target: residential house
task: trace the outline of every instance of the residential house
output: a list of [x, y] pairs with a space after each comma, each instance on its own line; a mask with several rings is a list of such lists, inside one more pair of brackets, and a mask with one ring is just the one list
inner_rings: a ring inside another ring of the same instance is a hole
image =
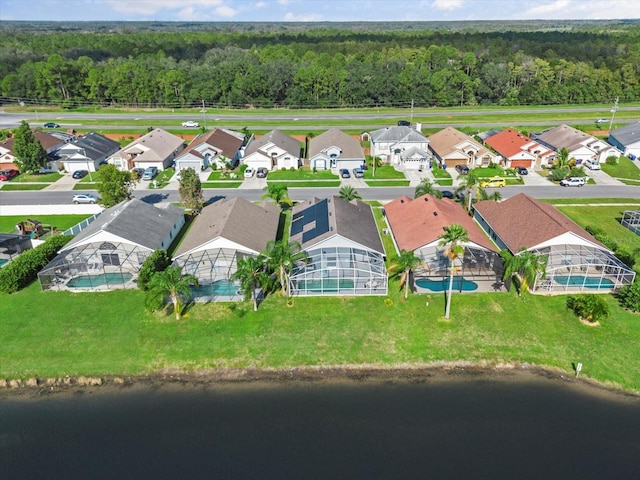
[[313, 138], [309, 142], [309, 149], [308, 156], [311, 169], [323, 170], [330, 169], [335, 170], [356, 168], [365, 164], [365, 154], [360, 144], [359, 140], [343, 132], [336, 128], [331, 129]]
[[159, 208], [137, 199], [132, 199], [120, 203], [104, 211], [82, 231], [76, 235], [38, 275], [43, 290], [61, 290], [84, 291], [107, 290], [123, 288], [135, 288], [137, 275], [143, 263], [152, 252], [158, 249], [168, 249], [177, 236], [185, 222], [183, 210], [170, 204], [164, 208]]
[[183, 139], [164, 130], [157, 128], [132, 142], [108, 158], [107, 162], [114, 165], [120, 170], [130, 170], [134, 168], [142, 168], [155, 167], [159, 170], [163, 170], [170, 167], [173, 163], [178, 155], [182, 152], [185, 146]]
[[640, 120], [614, 130], [610, 131], [608, 141], [611, 145], [621, 151], [626, 156], [633, 160], [640, 158]]
[[604, 162], [610, 155], [619, 158], [621, 152], [617, 149], [602, 140], [567, 125], [563, 124], [540, 133], [533, 134], [532, 137], [541, 144], [557, 152], [564, 148], [568, 150], [570, 159], [575, 159], [577, 165], [580, 165], [587, 160], [600, 162]]
[[301, 164], [301, 142], [287, 135], [278, 130], [272, 130], [271, 132], [253, 141], [246, 147], [242, 161], [247, 166], [256, 170], [259, 168], [265, 168], [269, 171], [283, 169], [298, 169]]
[[[454, 268], [455, 288], [461, 291], [490, 291], [500, 287], [503, 273], [503, 265], [496, 248], [474, 221], [458, 203], [446, 198], [440, 199], [428, 194], [414, 199], [404, 196], [400, 197], [385, 205], [385, 217], [397, 250], [413, 251], [423, 264], [414, 271], [415, 284], [419, 292], [439, 292], [448, 288], [451, 268]], [[470, 241], [462, 243], [464, 255], [452, 265], [446, 254], [446, 246], [439, 246], [439, 236], [445, 233], [443, 228], [457, 223], [466, 229]]]
[[[13, 150], [15, 141], [15, 137], [12, 136], [0, 142], [0, 170], [9, 169], [20, 169], [15, 161], [16, 157]], [[64, 141], [50, 134], [34, 128], [32, 131], [36, 139], [42, 146], [45, 151], [48, 155], [63, 145]]]
[[546, 259], [546, 275], [538, 277], [531, 287], [531, 291], [546, 293], [593, 293], [617, 291], [621, 287], [632, 283], [636, 273], [615, 257], [613, 253], [591, 235], [560, 212], [552, 205], [538, 201], [522, 193], [498, 203], [491, 201], [479, 201], [474, 206], [474, 217], [490, 238], [502, 249], [507, 249], [516, 256], [523, 248]]
[[547, 165], [556, 153], [554, 151], [546, 147], [531, 139], [527, 136], [511, 128], [496, 133], [485, 139], [484, 143], [488, 145], [502, 157], [502, 163], [504, 167], [509, 168], [525, 167], [529, 169], [542, 166], [541, 164]]
[[202, 134], [196, 137], [175, 159], [176, 171], [188, 168], [193, 168], [197, 173], [210, 167], [217, 168], [224, 168], [229, 164], [233, 166], [237, 166], [241, 153], [241, 148], [245, 139], [245, 134], [221, 128], [215, 128], [215, 129]]
[[498, 163], [497, 156], [470, 136], [452, 127], [447, 127], [429, 137], [429, 148], [435, 157], [438, 163], [441, 168], [447, 168], [454, 167], [458, 165], [466, 165], [471, 168], [476, 167], [485, 167], [492, 163]]
[[290, 241], [300, 243], [307, 256], [307, 260], [298, 262], [294, 268], [291, 277], [291, 290], [293, 295], [305, 296], [324, 295], [386, 295], [388, 282], [384, 261], [385, 256], [383, 244], [370, 206], [358, 200], [349, 202], [335, 196], [324, 199], [313, 199], [294, 206], [290, 231]]
[[412, 170], [421, 170], [426, 168], [432, 156], [429, 150], [429, 140], [422, 133], [407, 126], [392, 126], [373, 131], [369, 135], [371, 147], [370, 153], [372, 157], [379, 157], [383, 162], [388, 163]]
[[97, 171], [101, 164], [105, 163], [108, 158], [120, 149], [120, 144], [97, 133], [92, 132], [74, 139], [70, 142], [63, 145], [53, 153], [50, 157], [62, 165], [67, 172], [73, 172], [77, 170], [87, 170], [91, 172]]

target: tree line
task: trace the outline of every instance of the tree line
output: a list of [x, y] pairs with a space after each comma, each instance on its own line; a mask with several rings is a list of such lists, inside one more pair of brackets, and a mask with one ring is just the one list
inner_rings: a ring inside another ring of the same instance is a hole
[[0, 32], [0, 101], [57, 104], [70, 108], [86, 105], [153, 107], [236, 107], [286, 107], [407, 106], [413, 101], [416, 106], [506, 105], [607, 103], [616, 97], [625, 102], [640, 100], [640, 28], [636, 24], [606, 31], [562, 31], [452, 32], [428, 30], [376, 31], [317, 29], [306, 31], [223, 32], [143, 31], [110, 33], [100, 32], [50, 32], [35, 34], [12, 30]]

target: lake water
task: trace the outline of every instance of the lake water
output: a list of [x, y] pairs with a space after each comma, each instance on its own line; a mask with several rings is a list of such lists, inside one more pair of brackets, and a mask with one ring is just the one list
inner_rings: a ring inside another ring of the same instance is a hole
[[533, 376], [525, 380], [489, 376], [471, 376], [451, 381], [411, 380], [313, 382], [198, 386], [189, 388], [159, 387], [109, 393], [85, 393], [27, 400], [7, 398], [0, 400], [0, 479], [56, 478], [65, 479], [133, 478], [324, 479], [482, 478], [509, 479], [640, 479], [640, 399], [581, 388], [570, 382]]

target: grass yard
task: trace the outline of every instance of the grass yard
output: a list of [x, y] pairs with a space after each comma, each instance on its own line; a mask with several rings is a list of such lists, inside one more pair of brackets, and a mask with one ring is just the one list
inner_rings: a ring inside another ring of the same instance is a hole
[[29, 218], [37, 220], [46, 226], [51, 226], [58, 230], [63, 231], [77, 224], [91, 216], [92, 215], [34, 215], [29, 217], [21, 216], [0, 216], [0, 232], [7, 233], [14, 233], [16, 224]]
[[369, 179], [364, 182], [370, 187], [406, 187], [410, 185], [410, 180], [390, 180], [392, 179], [383, 180]]
[[364, 171], [364, 180], [385, 179], [404, 179], [406, 178], [403, 172], [397, 171], [394, 167], [383, 165], [385, 166], [376, 167], [374, 176], [374, 170], [372, 166], [369, 166], [367, 170]]
[[339, 187], [341, 183], [340, 180], [324, 181], [325, 180], [307, 181], [273, 181], [270, 174], [268, 177], [268, 184], [280, 184], [285, 186], [288, 188], [322, 188]]
[[604, 162], [600, 164], [603, 171], [612, 177], [622, 180], [633, 180], [628, 184], [635, 185], [640, 185], [640, 168], [632, 161], [629, 158], [622, 156], [616, 165], [610, 165]]
[[0, 185], [1, 189], [7, 191], [22, 191], [37, 190], [41, 190], [49, 186], [51, 184], [43, 183], [5, 183]]
[[640, 208], [640, 199], [636, 198], [558, 198], [556, 199], [539, 199], [539, 201], [554, 204], [578, 204], [583, 205], [588, 204], [588, 205], [611, 204], [629, 204], [633, 210], [633, 206]]
[[24, 173], [14, 177], [13, 181], [18, 182], [36, 182], [53, 183], [63, 177], [63, 175], [58, 173], [36, 174], [30, 174]]
[[[215, 170], [209, 174], [207, 180], [212, 182], [223, 180], [241, 180], [243, 177], [243, 173], [238, 170], [231, 171]], [[233, 174], [236, 177], [232, 177]]]
[[293, 180], [335, 180], [339, 179], [338, 175], [333, 174], [330, 170], [319, 170], [315, 172], [305, 168], [296, 170], [276, 170], [269, 172], [267, 178], [272, 181], [278, 181], [282, 180], [286, 181]]
[[240, 181], [223, 181], [213, 182], [209, 181], [201, 184], [202, 189], [208, 189], [229, 188], [237, 188], [243, 183]]
[[450, 174], [444, 169], [437, 168], [433, 168], [431, 171], [434, 177], [436, 183], [441, 186], [453, 186], [453, 180]]
[[73, 187], [73, 191], [77, 191], [98, 190], [98, 185], [99, 187], [100, 182], [85, 182], [83, 183], [76, 183]]

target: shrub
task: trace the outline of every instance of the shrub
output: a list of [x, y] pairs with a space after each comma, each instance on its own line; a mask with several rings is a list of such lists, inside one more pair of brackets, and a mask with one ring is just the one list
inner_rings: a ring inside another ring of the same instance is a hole
[[618, 159], [616, 156], [612, 155], [606, 158], [605, 163], [608, 165], [617, 165], [618, 161]]
[[617, 296], [621, 306], [634, 312], [640, 312], [640, 283], [637, 279], [633, 284], [622, 287], [618, 293]]
[[14, 293], [27, 286], [37, 278], [37, 274], [55, 257], [60, 249], [74, 237], [65, 235], [55, 235], [46, 240], [44, 243], [32, 249], [25, 251], [10, 263], [0, 270], [0, 291], [7, 293]]
[[609, 308], [605, 298], [601, 295], [589, 294], [584, 295], [567, 297], [566, 307], [571, 310], [580, 318], [589, 322], [594, 323], [606, 319], [609, 315]]
[[550, 172], [550, 173], [549, 177], [554, 181], [560, 181], [566, 177], [568, 176], [569, 170], [567, 167], [562, 167], [560, 168], [553, 168]]
[[569, 176], [574, 177], [587, 177], [587, 175], [583, 167], [578, 167], [574, 166], [570, 168], [569, 172]]
[[152, 277], [156, 272], [163, 271], [172, 263], [171, 258], [165, 250], [159, 249], [153, 252], [144, 262], [140, 270], [137, 281], [138, 286], [142, 291], [147, 291], [149, 283]]

